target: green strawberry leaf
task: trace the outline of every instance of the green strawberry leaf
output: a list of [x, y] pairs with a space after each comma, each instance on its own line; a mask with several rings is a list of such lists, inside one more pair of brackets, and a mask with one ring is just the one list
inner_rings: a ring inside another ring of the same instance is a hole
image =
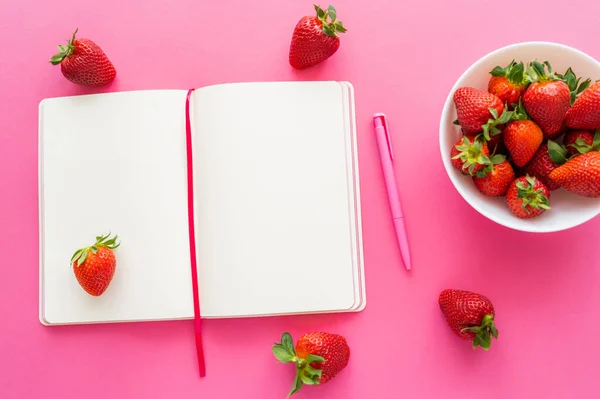
[[573, 104], [577, 98], [579, 94], [589, 87], [591, 80], [589, 79], [585, 80], [584, 82], [580, 83], [581, 78], [577, 78], [571, 67], [563, 74], [556, 74], [557, 78], [565, 82], [569, 88], [571, 96], [571, 104]]
[[85, 248], [82, 252], [82, 253], [77, 262], [78, 265], [82, 265], [85, 261], [87, 258], [89, 251], [86, 249]]
[[513, 65], [510, 67], [508, 75], [508, 80], [513, 83], [516, 84], [520, 85], [524, 83], [524, 74], [525, 70], [523, 62], [520, 62], [516, 64], [515, 65], [513, 60]]
[[489, 73], [493, 76], [498, 77], [502, 77], [506, 75], [506, 69], [499, 66], [497, 66]]
[[318, 18], [321, 20], [323, 20], [325, 18], [325, 14], [324, 10], [319, 7], [320, 6], [314, 5], [315, 9], [317, 13]]
[[542, 190], [534, 190], [537, 179], [527, 174], [526, 179], [527, 184], [520, 181], [516, 182], [517, 192], [517, 197], [522, 200], [521, 206], [529, 213], [529, 207], [536, 209], [550, 209], [548, 197], [544, 194]]
[[81, 256], [81, 251], [82, 253], [83, 249], [78, 249], [73, 255], [70, 262], [72, 263]]
[[548, 140], [548, 153], [552, 161], [557, 165], [561, 165], [567, 162], [567, 157], [566, 159], [567, 152], [565, 147], [551, 140]]
[[317, 376], [312, 377], [305, 373], [300, 373], [302, 383], [309, 385], [317, 385], [319, 384], [319, 380]]
[[480, 326], [473, 326], [464, 328], [460, 331], [467, 331], [474, 332], [475, 336], [473, 340], [473, 349], [479, 346], [486, 350], [490, 349], [491, 341], [492, 336], [497, 339], [498, 335], [498, 331], [494, 323], [494, 315], [487, 315], [483, 317]]
[[490, 328], [492, 335], [495, 339], [498, 339], [498, 331], [496, 327], [492, 324]]
[[591, 83], [591, 79], [588, 78], [587, 80], [580, 84], [578, 88], [577, 89], [576, 94], [580, 94], [584, 91], [589, 87]]
[[507, 159], [506, 158], [505, 156], [501, 154], [496, 154], [498, 155], [494, 155], [491, 159], [491, 163], [495, 165], [503, 162]]
[[317, 355], [309, 354], [305, 359], [308, 364], [315, 363], [321, 363], [325, 362], [325, 359], [322, 357]]
[[575, 143], [569, 145], [569, 146], [574, 148], [581, 154], [587, 153], [593, 149], [593, 147], [591, 146], [581, 138], [577, 138], [575, 142]]
[[492, 115], [494, 119], [498, 119], [498, 112], [495, 108], [491, 107], [490, 106], [489, 110]]
[[322, 369], [318, 369], [314, 368], [309, 365], [305, 366], [305, 372], [309, 377], [314, 378], [314, 377], [319, 378], [322, 376]]
[[498, 115], [498, 111], [494, 108], [489, 108], [489, 112], [490, 112], [493, 118], [488, 119], [487, 123], [482, 126], [483, 136], [487, 142], [492, 138], [490, 137], [501, 133], [500, 129], [496, 126], [507, 123], [511, 118], [513, 113], [505, 108], [501, 116]]
[[491, 345], [491, 338], [489, 334], [476, 334], [475, 338], [473, 342], [473, 348], [481, 347], [485, 350], [489, 349]]
[[293, 343], [292, 337], [289, 333], [285, 332], [282, 336], [282, 340], [281, 345], [285, 348], [291, 353], [295, 355], [295, 349]]
[[324, 33], [328, 36], [337, 36], [337, 35], [333, 29], [328, 25], [323, 24], [323, 33]]
[[533, 61], [532, 66], [536, 74], [540, 77], [545, 77], [546, 75], [544, 65], [540, 63], [537, 61]]
[[293, 361], [295, 356], [286, 348], [283, 345], [277, 344], [272, 347], [272, 351], [274, 355], [277, 359], [278, 360], [283, 363], [289, 363]]
[[520, 98], [518, 103], [515, 108], [512, 115], [511, 119], [515, 121], [520, 120], [525, 120], [530, 119], [528, 114], [527, 113], [525, 108], [522, 103], [522, 99]]
[[274, 355], [280, 362], [285, 363], [289, 363], [297, 359], [291, 335], [285, 331], [282, 336], [281, 343], [274, 343], [272, 350]]
[[334, 22], [335, 22], [337, 15], [335, 8], [331, 5], [329, 5], [328, 8], [328, 14], [331, 19], [332, 24]]
[[597, 130], [594, 135], [593, 139], [593, 143], [592, 145], [596, 150], [600, 150], [600, 130]]
[[341, 21], [337, 21], [333, 23], [333, 25], [335, 29], [335, 31], [343, 33], [348, 31], [347, 30], [343, 25]]

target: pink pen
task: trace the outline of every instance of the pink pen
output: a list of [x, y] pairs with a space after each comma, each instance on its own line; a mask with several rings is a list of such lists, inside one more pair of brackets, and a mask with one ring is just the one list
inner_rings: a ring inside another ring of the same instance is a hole
[[387, 119], [385, 115], [381, 113], [376, 113], [374, 117], [375, 134], [378, 145], [387, 192], [397, 239], [404, 265], [407, 270], [411, 270], [411, 263], [407, 235], [394, 172], [393, 165], [393, 154], [389, 129], [387, 123]]

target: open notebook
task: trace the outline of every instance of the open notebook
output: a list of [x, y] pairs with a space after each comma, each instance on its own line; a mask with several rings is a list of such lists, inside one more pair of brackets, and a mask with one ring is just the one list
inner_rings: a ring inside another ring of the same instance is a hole
[[[352, 311], [362, 310], [366, 304], [362, 248], [358, 166], [352, 85], [348, 82], [276, 82], [224, 84], [195, 89], [190, 100], [194, 171], [194, 219], [201, 314], [205, 318], [259, 316]], [[40, 320], [44, 325], [184, 319], [194, 318], [188, 222], [185, 112], [186, 90], [151, 90], [44, 99], [39, 106]], [[76, 249], [93, 243], [95, 236], [111, 232], [119, 235], [121, 246], [115, 250], [118, 268], [110, 285], [102, 297], [91, 297], [80, 288], [68, 262]]]

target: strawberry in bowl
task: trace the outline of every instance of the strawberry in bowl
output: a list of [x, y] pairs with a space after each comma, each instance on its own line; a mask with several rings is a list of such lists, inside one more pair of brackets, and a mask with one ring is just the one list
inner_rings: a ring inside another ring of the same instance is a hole
[[600, 79], [600, 62], [580, 51], [567, 46], [545, 42], [527, 42], [511, 45], [491, 52], [473, 64], [456, 82], [447, 97], [440, 121], [440, 150], [445, 169], [454, 187], [467, 203], [482, 215], [499, 224], [517, 230], [532, 232], [550, 232], [568, 229], [586, 222], [600, 214], [600, 199], [597, 193], [598, 181], [596, 156], [587, 153], [600, 153], [600, 133], [596, 137], [596, 130], [600, 130], [600, 84], [592, 83]]

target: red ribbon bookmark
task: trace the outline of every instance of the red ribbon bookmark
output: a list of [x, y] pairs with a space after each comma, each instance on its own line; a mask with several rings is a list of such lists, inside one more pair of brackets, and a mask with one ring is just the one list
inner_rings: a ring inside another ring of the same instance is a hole
[[192, 133], [190, 119], [190, 97], [194, 89], [190, 89], [187, 94], [186, 101], [186, 138], [187, 160], [187, 180], [188, 202], [188, 214], [189, 236], [190, 253], [194, 309], [195, 339], [200, 377], [206, 377], [206, 368], [204, 356], [201, 332], [201, 323], [199, 293], [196, 257], [195, 235], [194, 222], [193, 168], [192, 145]]

